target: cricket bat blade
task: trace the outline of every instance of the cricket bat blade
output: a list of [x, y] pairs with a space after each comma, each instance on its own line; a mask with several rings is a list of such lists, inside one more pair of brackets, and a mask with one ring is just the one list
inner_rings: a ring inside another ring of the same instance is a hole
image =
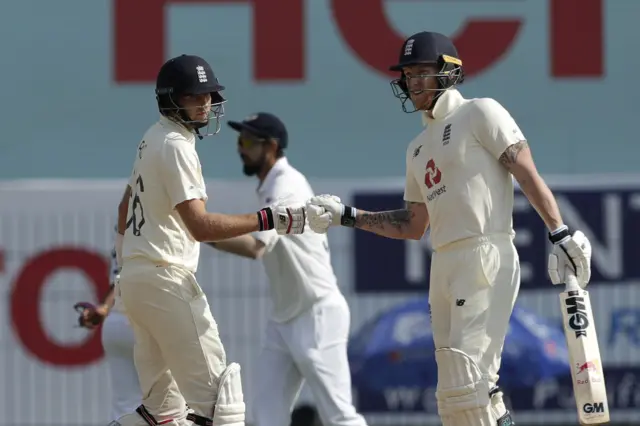
[[583, 425], [603, 424], [610, 422], [610, 416], [601, 358], [593, 314], [588, 291], [580, 288], [574, 273], [567, 267], [565, 289], [559, 296], [562, 314], [564, 331], [569, 354], [573, 387], [579, 421]]

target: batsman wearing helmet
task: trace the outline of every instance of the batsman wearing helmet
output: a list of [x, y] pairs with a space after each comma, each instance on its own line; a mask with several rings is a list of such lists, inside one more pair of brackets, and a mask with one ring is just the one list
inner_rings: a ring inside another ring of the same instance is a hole
[[[218, 241], [250, 233], [275, 229], [278, 234], [302, 233], [305, 221], [303, 207], [287, 208], [272, 204], [255, 213], [240, 215], [213, 214], [206, 210], [207, 193], [196, 148], [196, 139], [219, 132], [224, 102], [223, 89], [208, 63], [198, 56], [182, 55], [167, 61], [160, 70], [157, 78], [156, 97], [161, 117], [145, 134], [137, 149], [132, 173], [118, 212], [117, 257], [122, 259], [119, 285], [123, 306], [133, 329], [135, 340], [134, 357], [143, 397], [142, 404], [137, 410], [139, 415], [118, 420], [123, 426], [138, 425], [244, 425], [244, 408], [239, 365], [233, 363], [227, 366], [224, 349], [206, 297], [195, 277], [199, 258], [200, 242]], [[192, 412], [186, 413], [184, 399]]]
[[563, 284], [565, 265], [569, 265], [584, 288], [590, 278], [590, 244], [582, 232], [571, 233], [563, 222], [555, 198], [537, 171], [527, 142], [516, 122], [501, 104], [490, 98], [465, 99], [457, 88], [464, 78], [463, 63], [452, 41], [443, 34], [422, 32], [409, 37], [401, 47], [398, 63], [390, 68], [401, 75], [391, 83], [395, 96], [400, 99], [405, 112], [420, 111], [426, 128], [409, 144], [406, 155], [405, 209], [380, 212], [370, 212], [343, 205], [339, 198], [329, 195], [316, 196], [307, 202], [310, 229], [324, 233], [333, 224], [354, 227], [394, 239], [421, 239], [429, 225], [431, 241], [434, 251], [431, 264], [429, 297], [438, 370], [437, 403], [443, 426], [504, 426], [514, 424], [497, 384], [502, 350], [510, 316], [520, 287], [519, 259], [513, 241], [512, 213], [514, 200], [513, 176], [548, 228], [552, 248], [549, 260], [549, 273], [553, 284]]

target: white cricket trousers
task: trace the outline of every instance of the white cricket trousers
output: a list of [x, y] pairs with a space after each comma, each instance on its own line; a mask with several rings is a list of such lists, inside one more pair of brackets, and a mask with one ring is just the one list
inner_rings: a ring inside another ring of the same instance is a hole
[[101, 331], [101, 338], [109, 371], [111, 395], [111, 420], [117, 420], [123, 416], [134, 412], [142, 402], [142, 396], [134, 361], [134, 338], [133, 331], [125, 314], [116, 310], [112, 310], [104, 321]]
[[506, 234], [494, 235], [465, 239], [447, 245], [432, 254], [429, 299], [433, 337], [436, 349], [446, 347], [454, 348], [463, 351], [475, 361], [484, 377], [492, 387], [497, 384], [502, 351], [510, 317], [518, 294], [520, 283], [520, 269], [518, 255], [511, 236]]
[[170, 424], [191, 425], [185, 420], [186, 408], [184, 402], [197, 414], [212, 419], [214, 406], [217, 397], [219, 377], [226, 367], [225, 353], [206, 297], [192, 273], [179, 267], [168, 265], [157, 265], [140, 258], [125, 261], [120, 276], [119, 284], [125, 311], [131, 322], [135, 338], [134, 357], [143, 397], [142, 403], [159, 423], [169, 419], [179, 419]]
[[285, 426], [290, 424], [290, 414], [305, 380], [313, 395], [323, 426], [365, 426], [366, 422], [362, 416], [358, 414], [352, 402], [351, 379], [347, 355], [347, 344], [350, 326], [350, 313], [347, 303], [342, 294], [337, 292], [322, 299], [305, 312], [285, 323], [268, 322], [264, 345], [257, 361], [254, 392], [252, 401], [255, 426]]

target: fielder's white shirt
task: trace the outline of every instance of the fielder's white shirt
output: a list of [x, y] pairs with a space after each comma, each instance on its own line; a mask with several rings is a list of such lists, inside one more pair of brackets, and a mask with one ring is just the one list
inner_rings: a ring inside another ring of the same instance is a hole
[[172, 264], [196, 272], [199, 260], [200, 244], [192, 237], [175, 208], [179, 204], [190, 199], [207, 199], [205, 184], [198, 155], [195, 148], [195, 136], [185, 128], [162, 116], [159, 121], [148, 129], [138, 147], [133, 170], [129, 183], [132, 191], [127, 217], [128, 223], [123, 242], [123, 264], [127, 259], [142, 257], [159, 264]]
[[[288, 321], [311, 308], [314, 303], [331, 293], [339, 291], [336, 278], [331, 263], [329, 248], [326, 234], [318, 234], [310, 231], [297, 235], [279, 236], [275, 230], [253, 233], [254, 237], [265, 244], [265, 252], [263, 261], [270, 285], [273, 304], [272, 319], [280, 323]], [[286, 158], [279, 158], [256, 191], [262, 208], [266, 207], [279, 198], [292, 196], [297, 201], [304, 202], [315, 195], [304, 175], [289, 164]]]
[[449, 89], [439, 98], [433, 111], [434, 119], [425, 115], [426, 129], [410, 143], [406, 155], [406, 183], [404, 195], [405, 201], [425, 203], [429, 214], [432, 246], [436, 250], [452, 242], [467, 238], [498, 233], [508, 233], [513, 235], [512, 217], [514, 194], [514, 187], [511, 175], [497, 160], [509, 146], [525, 139], [520, 129], [511, 116], [497, 101], [489, 98], [465, 99], [456, 89]]

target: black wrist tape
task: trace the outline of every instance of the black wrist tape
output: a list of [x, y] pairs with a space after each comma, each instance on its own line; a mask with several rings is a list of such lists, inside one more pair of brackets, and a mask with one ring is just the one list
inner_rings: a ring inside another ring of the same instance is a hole
[[353, 207], [348, 206], [344, 205], [344, 211], [341, 217], [341, 222], [340, 222], [342, 226], [350, 227], [354, 227], [356, 222], [356, 217], [357, 209]]
[[549, 239], [552, 244], [556, 244], [568, 236], [571, 236], [571, 233], [567, 226], [565, 228], [555, 234], [549, 233], [548, 236]]
[[259, 231], [265, 231], [269, 230], [274, 229], [275, 225], [274, 224], [273, 212], [272, 212], [271, 208], [265, 208], [257, 212], [259, 225]]

